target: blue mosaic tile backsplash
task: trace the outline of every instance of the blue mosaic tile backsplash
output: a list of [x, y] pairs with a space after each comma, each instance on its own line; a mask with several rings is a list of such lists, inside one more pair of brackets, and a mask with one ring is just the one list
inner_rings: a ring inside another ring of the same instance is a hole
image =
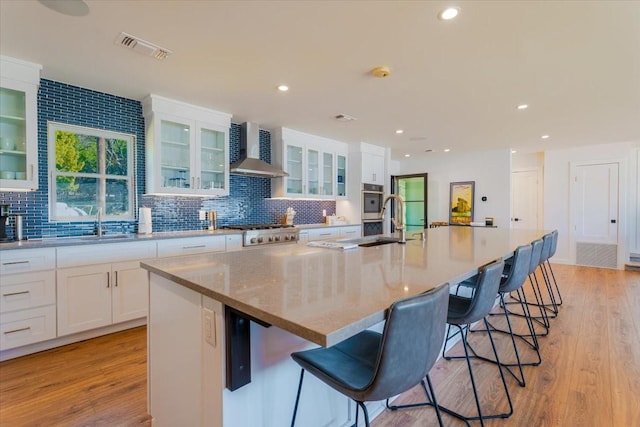
[[[50, 121], [134, 134], [136, 138], [136, 189], [139, 206], [152, 208], [153, 232], [203, 229], [208, 223], [198, 220], [198, 210], [214, 210], [218, 212], [218, 226], [280, 222], [287, 208], [291, 207], [296, 211], [295, 224], [322, 223], [322, 209], [329, 215], [335, 213], [335, 201], [269, 199], [271, 192], [271, 179], [230, 175], [230, 196], [209, 199], [188, 197], [144, 195], [145, 182], [144, 121], [141, 102], [49, 80], [41, 79], [38, 95], [38, 158], [39, 190], [32, 192], [0, 192], [0, 204], [9, 204], [11, 213], [23, 215], [23, 233], [26, 238], [75, 236], [94, 233], [94, 224], [79, 222], [49, 222], [48, 217], [47, 130], [47, 122]], [[137, 231], [137, 221], [107, 221], [102, 224], [106, 231], [132, 233]], [[234, 162], [239, 156], [240, 126], [232, 123], [230, 131], [230, 161]], [[271, 141], [269, 132], [260, 130], [260, 159], [270, 162]], [[13, 228], [10, 222], [7, 227], [7, 236], [12, 237]]]

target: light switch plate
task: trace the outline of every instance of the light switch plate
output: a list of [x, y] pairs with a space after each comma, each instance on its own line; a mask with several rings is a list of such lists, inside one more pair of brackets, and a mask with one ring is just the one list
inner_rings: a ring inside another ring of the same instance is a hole
[[216, 334], [215, 315], [213, 311], [205, 308], [202, 309], [203, 315], [203, 336], [205, 341], [214, 347], [216, 347]]

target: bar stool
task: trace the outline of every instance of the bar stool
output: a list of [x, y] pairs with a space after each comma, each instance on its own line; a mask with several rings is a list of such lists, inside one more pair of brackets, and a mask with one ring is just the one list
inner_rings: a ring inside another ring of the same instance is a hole
[[[370, 424], [365, 401], [375, 401], [388, 399], [421, 384], [427, 398], [427, 402], [418, 406], [430, 405], [435, 407], [438, 420], [441, 427], [442, 421], [439, 408], [428, 373], [436, 360], [444, 338], [450, 285], [446, 284], [426, 293], [395, 302], [389, 308], [386, 322], [382, 334], [366, 330], [329, 348], [319, 348], [293, 353], [291, 358], [302, 367], [291, 425], [294, 427], [305, 370], [309, 372], [337, 391], [357, 402], [355, 427], [358, 423], [358, 407], [363, 409], [366, 427]], [[424, 380], [426, 376], [429, 392]]]
[[[466, 359], [478, 415], [474, 416], [465, 416], [441, 405], [440, 410], [465, 421], [479, 420], [483, 427], [485, 419], [500, 418], [508, 418], [513, 412], [513, 407], [500, 361], [486, 317], [493, 308], [500, 284], [500, 280], [504, 267], [504, 261], [497, 261], [481, 268], [477, 276], [475, 290], [471, 297], [455, 295], [450, 295], [447, 319], [447, 332], [445, 346], [447, 341], [459, 333], [463, 344], [465, 356], [445, 356], [446, 360], [459, 359]], [[505, 413], [487, 415], [483, 415], [474, 376], [469, 353], [469, 345], [467, 339], [467, 333], [471, 324], [482, 320], [488, 334], [509, 407], [509, 411]], [[455, 326], [458, 330], [454, 335], [450, 335], [451, 326]]]
[[[509, 334], [514, 351], [516, 363], [510, 363], [502, 362], [501, 365], [510, 373], [520, 386], [525, 387], [525, 379], [522, 367], [526, 365], [529, 366], [536, 366], [541, 363], [541, 359], [537, 340], [524, 293], [521, 289], [527, 278], [530, 268], [532, 249], [532, 244], [517, 247], [512, 258], [509, 268], [505, 267], [498, 291], [498, 295], [500, 300], [501, 313], [489, 313], [489, 316], [504, 315], [508, 329], [506, 330], [495, 327], [491, 322], [487, 320], [488, 325], [492, 331], [502, 333]], [[523, 335], [519, 335], [514, 332], [508, 310], [505, 310], [505, 295], [515, 291], [520, 298], [520, 303], [529, 332], [530, 333], [525, 335], [535, 337], [532, 344]], [[521, 338], [523, 341], [534, 349], [537, 355], [537, 360], [533, 362], [522, 362], [516, 342], [516, 337]], [[498, 361], [478, 354], [470, 344], [470, 349], [476, 358], [493, 363], [498, 363]], [[470, 332], [489, 332], [485, 329], [475, 329]], [[511, 368], [518, 366], [519, 374], [518, 376]]]
[[[543, 239], [538, 239], [531, 243], [532, 249], [531, 260], [529, 268], [529, 282], [535, 298], [535, 302], [529, 302], [526, 298], [526, 294], [523, 289], [515, 298], [512, 294], [513, 301], [505, 302], [504, 305], [505, 310], [509, 310], [509, 315], [529, 317], [534, 323], [542, 326], [544, 330], [542, 333], [535, 330], [532, 334], [515, 334], [521, 337], [531, 337], [533, 341], [530, 345], [538, 346], [537, 337], [547, 336], [550, 325], [546, 308], [545, 310], [537, 277], [535, 273], [541, 261], [541, 257], [543, 246]], [[523, 301], [527, 307], [537, 307], [539, 311], [539, 315], [533, 315], [530, 310], [521, 312], [514, 312], [507, 307], [514, 304], [522, 304]]]
[[547, 263], [551, 255], [551, 250], [553, 243], [553, 236], [551, 232], [543, 236], [543, 247], [540, 260], [539, 267], [549, 298], [549, 302], [544, 303], [544, 307], [549, 313], [549, 317], [553, 318], [557, 317], [558, 311], [558, 305], [556, 301], [556, 297], [551, 285], [551, 281], [546, 268], [545, 267], [545, 263]]
[[550, 252], [546, 259], [546, 268], [543, 263], [543, 267], [546, 271], [547, 266], [548, 268], [547, 277], [553, 280], [553, 284], [555, 288], [555, 298], [557, 306], [562, 305], [563, 300], [551, 265], [549, 259], [555, 255], [557, 248], [558, 235], [558, 231], [554, 230], [551, 234], [551, 241]]

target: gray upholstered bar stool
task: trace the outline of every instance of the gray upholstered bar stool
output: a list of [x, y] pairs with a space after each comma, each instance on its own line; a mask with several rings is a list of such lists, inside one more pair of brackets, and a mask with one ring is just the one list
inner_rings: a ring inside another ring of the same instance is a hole
[[[531, 259], [529, 267], [529, 282], [535, 298], [535, 302], [530, 302], [526, 300], [526, 295], [524, 291], [516, 296], [512, 297], [515, 301], [504, 302], [504, 306], [505, 310], [509, 310], [510, 315], [529, 317], [533, 321], [534, 332], [531, 337], [536, 346], [538, 345], [537, 338], [548, 334], [550, 324], [548, 315], [543, 302], [537, 277], [535, 273], [541, 261], [541, 257], [543, 246], [543, 239], [538, 239], [531, 242], [532, 250]], [[529, 309], [525, 312], [512, 311], [509, 307], [514, 304], [521, 305], [523, 300]], [[539, 332], [535, 329], [536, 324], [542, 325], [543, 331]], [[532, 307], [538, 308], [539, 313], [534, 315], [531, 311]], [[529, 336], [525, 334], [519, 336]]]
[[558, 231], [554, 230], [551, 234], [551, 242], [550, 251], [546, 259], [546, 267], [543, 262], [542, 266], [545, 271], [551, 285], [552, 280], [555, 290], [554, 292], [552, 288], [550, 291], [554, 293], [554, 299], [557, 305], [558, 306], [562, 305], [563, 301], [551, 264], [549, 260], [551, 258], [555, 255], [557, 249], [558, 235]]
[[[439, 409], [428, 373], [436, 360], [444, 338], [449, 296], [449, 285], [447, 284], [426, 293], [395, 302], [389, 308], [383, 334], [367, 330], [328, 348], [318, 348], [294, 353], [290, 356], [302, 367], [291, 425], [294, 427], [305, 371], [309, 372], [334, 389], [357, 402], [355, 426], [358, 422], [358, 407], [363, 409], [365, 425], [369, 427], [369, 416], [364, 401], [375, 401], [388, 399], [421, 384], [427, 397], [428, 404], [435, 407], [438, 420], [442, 427], [442, 421]], [[429, 392], [425, 383], [425, 377], [428, 384]]]
[[[502, 315], [505, 317], [507, 329], [502, 329], [498, 328], [488, 320], [487, 323], [493, 332], [505, 333], [510, 335], [512, 345], [516, 361], [515, 363], [501, 362], [501, 364], [516, 380], [520, 386], [525, 387], [525, 379], [522, 367], [525, 365], [536, 366], [540, 364], [541, 360], [537, 341], [533, 324], [529, 312], [529, 308], [526, 302], [526, 296], [521, 289], [525, 282], [529, 273], [532, 250], [532, 244], [519, 246], [515, 251], [510, 263], [510, 267], [505, 269], [503, 273], [498, 291], [501, 313], [491, 312], [490, 316]], [[505, 309], [505, 295], [510, 294], [512, 292], [516, 292], [519, 298], [522, 311], [525, 315], [524, 317], [529, 334], [522, 335], [516, 334], [513, 329], [512, 320], [509, 315], [509, 311]], [[516, 336], [531, 347], [536, 353], [536, 360], [531, 362], [522, 362], [516, 341]], [[490, 357], [480, 356], [471, 345], [470, 347], [475, 357], [493, 363], [499, 363]], [[486, 328], [477, 330], [471, 330], [471, 332], [487, 332]], [[533, 337], [533, 342], [528, 342], [527, 337]], [[514, 366], [518, 368], [518, 373], [513, 371]]]
[[[471, 297], [455, 295], [450, 295], [447, 319], [447, 341], [458, 333], [460, 334], [465, 355], [460, 357], [444, 356], [448, 360], [464, 358], [466, 360], [478, 414], [477, 416], [466, 416], [440, 405], [441, 410], [465, 421], [478, 420], [484, 427], [484, 420], [494, 418], [508, 418], [513, 412], [513, 407], [496, 347], [486, 317], [492, 309], [496, 299], [504, 266], [504, 261], [497, 261], [481, 268], [477, 276], [475, 290]], [[488, 415], [483, 414], [472, 368], [467, 335], [470, 325], [479, 321], [483, 321], [489, 337], [497, 366], [509, 407], [508, 412]], [[455, 326], [458, 330], [455, 335], [450, 335], [451, 326]]]

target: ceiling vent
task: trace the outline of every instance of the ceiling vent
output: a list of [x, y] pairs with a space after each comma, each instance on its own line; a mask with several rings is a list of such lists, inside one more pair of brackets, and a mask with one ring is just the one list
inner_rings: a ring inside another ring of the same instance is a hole
[[163, 60], [173, 52], [168, 49], [160, 47], [152, 43], [131, 35], [124, 32], [121, 32], [116, 39], [114, 43], [126, 48], [127, 48], [144, 55], [152, 57], [158, 60]]
[[340, 114], [335, 116], [335, 119], [342, 122], [349, 122], [357, 120], [355, 117], [344, 114]]

